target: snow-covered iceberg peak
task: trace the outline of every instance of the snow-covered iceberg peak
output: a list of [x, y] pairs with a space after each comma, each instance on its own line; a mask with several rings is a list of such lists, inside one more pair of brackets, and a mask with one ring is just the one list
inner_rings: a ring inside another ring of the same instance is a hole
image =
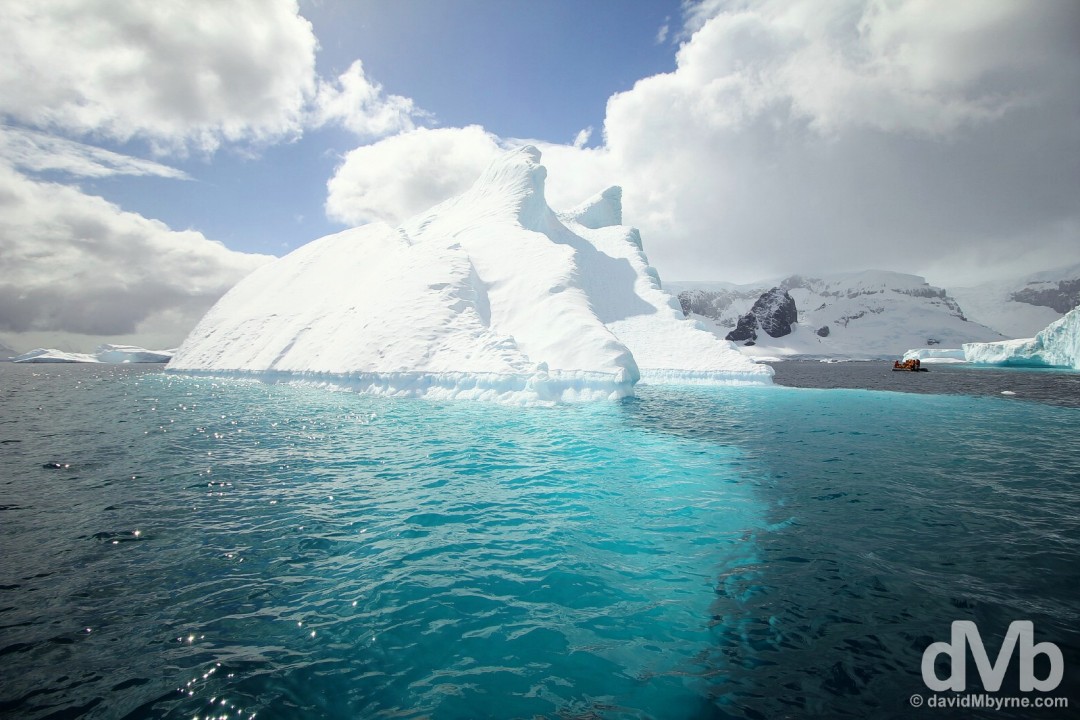
[[1062, 367], [1080, 370], [1080, 307], [1076, 307], [1038, 333], [1034, 338], [988, 343], [965, 343], [963, 349], [966, 360], [973, 363], [1042, 367]]
[[527, 229], [542, 231], [550, 222], [552, 214], [545, 197], [546, 168], [540, 164], [541, 152], [533, 146], [526, 145], [504, 153], [491, 162], [472, 186], [463, 194], [450, 199], [411, 219], [406, 223], [411, 235], [438, 220], [460, 221], [462, 213], [475, 221], [488, 222], [499, 219], [512, 221]]
[[612, 186], [569, 211], [559, 216], [587, 228], [594, 229], [622, 225], [622, 189], [618, 186]]
[[663, 370], [668, 378], [768, 382], [772, 369], [755, 364], [682, 317], [676, 302], [659, 289], [658, 277], [642, 253], [637, 231], [620, 225], [590, 229], [569, 218], [565, 223], [548, 207], [544, 195], [545, 172], [537, 149], [528, 146], [507, 152], [493, 162], [470, 189], [393, 228], [379, 222], [321, 238], [260, 269], [239, 283], [211, 309], [177, 351], [169, 370], [211, 374], [239, 374], [329, 383], [382, 394], [477, 398], [521, 402], [614, 398], [630, 395], [643, 370]]

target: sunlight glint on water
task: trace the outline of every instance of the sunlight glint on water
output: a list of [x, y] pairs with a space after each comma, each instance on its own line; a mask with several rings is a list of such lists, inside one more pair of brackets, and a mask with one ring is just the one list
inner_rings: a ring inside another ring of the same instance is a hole
[[[177, 717], [227, 713], [232, 717], [755, 717], [818, 712], [836, 717], [903, 716], [907, 696], [922, 689], [918, 660], [927, 643], [946, 637], [951, 619], [975, 618], [991, 644], [1013, 619], [1028, 619], [1078, 667], [1077, 551], [1080, 546], [1076, 409], [990, 399], [776, 388], [642, 389], [637, 400], [555, 408], [509, 408], [485, 404], [386, 400], [314, 389], [177, 377], [129, 368], [15, 368], [0, 373], [0, 454], [8, 471], [0, 500], [0, 532], [5, 548], [0, 597], [0, 654], [18, 673], [4, 680], [0, 712], [14, 716]], [[922, 433], [898, 425], [897, 418], [918, 418]]]

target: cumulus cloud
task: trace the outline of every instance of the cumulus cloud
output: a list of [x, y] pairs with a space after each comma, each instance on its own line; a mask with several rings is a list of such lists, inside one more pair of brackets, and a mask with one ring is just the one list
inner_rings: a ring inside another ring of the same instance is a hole
[[415, 129], [414, 117], [427, 117], [415, 105], [411, 98], [385, 93], [381, 85], [367, 77], [361, 61], [357, 60], [334, 81], [320, 81], [310, 120], [316, 128], [332, 122], [338, 124], [359, 136], [369, 138], [378, 137]]
[[477, 125], [463, 128], [421, 128], [354, 149], [348, 153], [328, 183], [327, 216], [350, 225], [379, 220], [394, 224], [460, 192], [469, 186], [503, 145], [497, 137]]
[[[609, 98], [602, 148], [535, 142], [544, 152], [550, 205], [562, 209], [613, 183], [624, 187], [624, 218], [642, 229], [650, 257], [666, 277], [750, 280], [793, 272], [812, 273], [877, 267], [929, 274], [934, 282], [971, 282], [995, 273], [1017, 274], [1080, 260], [1079, 135], [1080, 88], [1080, 8], [1076, 4], [980, 0], [818, 3], [811, 0], [768, 0], [753, 3], [708, 1], [687, 7], [687, 35], [677, 54], [677, 70], [639, 80], [632, 89]], [[517, 141], [497, 138], [476, 127], [409, 133], [352, 151], [329, 184], [330, 215], [351, 223], [373, 218], [398, 220], [467, 187], [493, 152]]]
[[655, 256], [670, 268], [667, 275], [723, 277], [878, 266], [916, 271], [949, 254], [976, 249], [990, 258], [1007, 249], [1042, 244], [1075, 256], [1077, 245], [1065, 245], [1057, 228], [1080, 215], [1076, 197], [1078, 137], [1075, 127], [1080, 60], [1074, 40], [1080, 11], [1074, 4], [979, 1], [940, 3], [915, 1], [890, 3], [812, 2], [712, 3], [709, 16], [679, 51], [675, 72], [648, 78], [609, 100], [605, 125], [606, 146], [625, 175], [627, 216], [642, 224]]
[[118, 3], [107, 0], [6, 0], [0, 7], [0, 23], [5, 29], [5, 41], [0, 47], [0, 113], [28, 126], [120, 140], [145, 139], [163, 150], [214, 150], [223, 142], [265, 142], [300, 132], [306, 102], [315, 92], [315, 39], [310, 23], [298, 14], [296, 0], [236, 0], [225, 4], [214, 0], [156, 0], [152, 2]]
[[542, 140], [517, 138], [500, 138], [478, 126], [462, 128], [421, 128], [359, 147], [349, 152], [328, 183], [327, 215], [331, 218], [347, 224], [361, 224], [377, 220], [395, 225], [470, 187], [492, 159], [508, 148], [529, 144], [540, 148], [547, 171], [546, 194], [549, 204], [556, 209], [569, 209], [602, 189], [617, 183], [618, 172], [609, 153], [603, 149], [547, 142]]
[[131, 213], [70, 186], [33, 180], [0, 164], [0, 331], [7, 337], [17, 334], [48, 332], [76, 335], [137, 337], [141, 333], [178, 342], [205, 311], [240, 278], [271, 258], [234, 252], [194, 231], [174, 231], [160, 222]]
[[70, 180], [121, 175], [189, 179], [185, 173], [168, 165], [105, 149], [97, 144], [138, 148], [181, 158], [193, 152], [208, 155], [227, 143], [245, 149], [296, 138], [307, 128], [339, 125], [367, 139], [414, 128], [414, 119], [426, 116], [407, 98], [385, 93], [357, 62], [335, 80], [319, 80], [315, 67], [316, 40], [310, 23], [300, 16], [296, 0], [161, 0], [120, 4], [109, 0], [11, 0], [0, 4], [0, 23], [6, 31], [0, 50], [0, 292], [0, 331], [24, 347], [37, 341], [92, 346], [91, 336], [155, 343], [178, 343], [206, 309], [239, 278], [269, 258], [234, 252], [194, 231], [174, 231], [161, 223], [123, 210], [74, 186], [36, 180], [27, 174], [45, 173]]

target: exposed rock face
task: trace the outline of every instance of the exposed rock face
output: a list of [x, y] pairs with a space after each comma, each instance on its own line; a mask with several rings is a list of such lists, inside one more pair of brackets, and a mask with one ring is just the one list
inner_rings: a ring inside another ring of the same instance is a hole
[[684, 316], [689, 317], [692, 311], [692, 304], [688, 293], [680, 293], [678, 297], [679, 303]]
[[756, 340], [758, 324], [757, 318], [751, 313], [747, 313], [739, 318], [736, 328], [727, 334], [725, 338], [727, 340], [737, 342]]
[[1015, 292], [1010, 296], [1011, 300], [1032, 305], [1049, 307], [1060, 313], [1067, 313], [1080, 304], [1080, 279], [1074, 280], [1062, 280], [1057, 282], [1055, 287], [1053, 283], [1044, 283], [1044, 286], [1029, 286]]
[[756, 340], [757, 336], [756, 330], [759, 328], [772, 337], [776, 338], [785, 336], [791, 333], [792, 327], [798, 320], [798, 314], [795, 302], [787, 290], [781, 287], [774, 287], [760, 296], [749, 312], [739, 318], [736, 328], [727, 335], [726, 339], [731, 341]]
[[830, 329], [828, 325], [824, 325], [815, 332], [820, 337], [828, 337], [830, 334]]
[[785, 336], [791, 333], [792, 327], [798, 320], [798, 314], [795, 302], [787, 290], [777, 287], [762, 295], [750, 311], [757, 317], [760, 326], [770, 336], [776, 338]]

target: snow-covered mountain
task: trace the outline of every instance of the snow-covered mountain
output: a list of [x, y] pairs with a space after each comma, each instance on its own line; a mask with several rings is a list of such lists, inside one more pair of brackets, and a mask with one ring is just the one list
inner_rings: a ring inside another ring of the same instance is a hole
[[45, 348], [38, 348], [11, 358], [12, 363], [98, 363], [111, 364], [168, 363], [175, 350], [150, 350], [139, 347], [126, 345], [104, 344], [98, 347], [95, 353], [77, 353]]
[[737, 343], [741, 351], [752, 356], [794, 356], [865, 358], [897, 357], [910, 348], [943, 346], [958, 347], [963, 343], [1001, 340], [1001, 334], [966, 317], [957, 302], [943, 289], [931, 286], [921, 276], [873, 270], [816, 277], [790, 276], [780, 280], [740, 285], [712, 282], [672, 282], [667, 284], [668, 290], [678, 293], [682, 306], [691, 316], [708, 323], [716, 334], [723, 337], [732, 331], [760, 298], [771, 291], [785, 291], [795, 302], [798, 320], [789, 334], [776, 337], [767, 332], [759, 332], [754, 339]]
[[1015, 281], [986, 283], [978, 286], [950, 288], [949, 293], [958, 300], [968, 318], [994, 328], [1011, 338], [1029, 338], [1080, 304], [1080, 263], [1027, 276]]
[[637, 229], [621, 225], [621, 190], [610, 188], [567, 214], [555, 215], [543, 195], [546, 172], [537, 149], [527, 146], [498, 157], [469, 190], [393, 228], [379, 222], [321, 238], [255, 271], [231, 290], [206, 315], [178, 350], [168, 369], [207, 374], [245, 374], [330, 383], [373, 393], [495, 399], [522, 402], [625, 397], [638, 379], [690, 381], [770, 381], [771, 368], [756, 364], [682, 314], [678, 301], [660, 289], [658, 274], [648, 264]]
[[11, 357], [17, 355], [16, 351], [12, 348], [4, 343], [5, 342], [0, 341], [0, 362], [4, 362], [10, 360]]

